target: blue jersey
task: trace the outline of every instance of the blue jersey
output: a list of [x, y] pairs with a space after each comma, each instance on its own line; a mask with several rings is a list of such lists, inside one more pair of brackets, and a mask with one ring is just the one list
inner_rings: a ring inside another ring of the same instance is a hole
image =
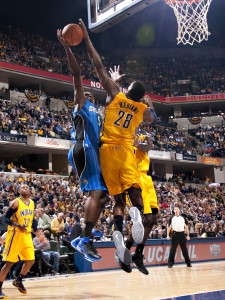
[[84, 147], [87, 148], [98, 145], [99, 147], [100, 145], [100, 136], [102, 124], [102, 119], [99, 113], [98, 112], [98, 107], [93, 104], [88, 100], [87, 100], [84, 106], [80, 110], [76, 112], [73, 110], [72, 114], [73, 122], [73, 127], [71, 131], [71, 138], [74, 145], [77, 141], [84, 141]]
[[98, 108], [94, 105], [88, 100], [87, 100], [84, 106], [77, 112], [73, 111], [73, 127], [71, 131], [71, 137], [73, 145], [68, 154], [68, 159], [75, 172], [79, 179], [82, 191], [99, 190], [107, 190], [101, 172], [99, 161], [99, 156], [100, 136], [102, 124], [102, 119], [98, 112]]

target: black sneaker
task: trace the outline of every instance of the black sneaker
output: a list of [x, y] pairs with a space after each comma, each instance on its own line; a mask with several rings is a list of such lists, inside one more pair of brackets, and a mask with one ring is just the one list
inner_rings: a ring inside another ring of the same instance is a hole
[[83, 255], [85, 259], [91, 262], [93, 262], [98, 261], [102, 259], [100, 255], [95, 248], [93, 244], [93, 241], [88, 237], [84, 237], [83, 239], [82, 237], [77, 246], [78, 251]]
[[23, 281], [17, 280], [15, 280], [11, 283], [16, 287], [17, 287], [19, 291], [23, 294], [26, 294], [27, 292], [27, 291], [24, 286], [22, 282]]
[[0, 299], [8, 299], [8, 295], [7, 297], [5, 294], [4, 295], [0, 289]]
[[119, 262], [120, 268], [124, 271], [128, 273], [131, 273], [132, 271], [132, 269], [130, 265], [126, 265], [119, 259], [118, 258]]
[[187, 265], [188, 268], [192, 267], [192, 264], [190, 263], [188, 264]]
[[132, 260], [135, 265], [138, 269], [139, 271], [146, 275], [150, 274], [149, 273], [145, 266], [144, 265], [143, 261], [144, 259], [144, 255], [141, 255], [134, 253], [132, 255]]
[[129, 273], [133, 272], [132, 271], [132, 269], [129, 263], [129, 265], [124, 264], [119, 258], [117, 255], [117, 254], [116, 250], [114, 255], [115, 257], [115, 261], [119, 264], [121, 269], [126, 272]]
[[168, 265], [168, 268], [172, 268], [174, 266], [172, 265]]

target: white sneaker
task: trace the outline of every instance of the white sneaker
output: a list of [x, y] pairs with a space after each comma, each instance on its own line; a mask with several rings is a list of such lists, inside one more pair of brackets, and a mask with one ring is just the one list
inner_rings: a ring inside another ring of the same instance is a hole
[[140, 212], [136, 207], [132, 207], [129, 212], [129, 214], [133, 223], [131, 230], [132, 232], [132, 236], [134, 240], [137, 244], [141, 244], [143, 240], [144, 234], [144, 227], [142, 223], [142, 218]]
[[116, 249], [116, 253], [118, 257], [125, 265], [129, 265], [130, 264], [132, 260], [130, 251], [126, 248], [124, 242], [122, 233], [119, 231], [115, 231], [113, 234], [113, 239]]

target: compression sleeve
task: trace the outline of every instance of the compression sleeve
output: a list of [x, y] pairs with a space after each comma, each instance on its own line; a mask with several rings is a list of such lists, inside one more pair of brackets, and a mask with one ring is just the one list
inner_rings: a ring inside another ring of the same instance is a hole
[[13, 209], [10, 207], [9, 207], [5, 215], [4, 220], [5, 223], [11, 226], [13, 225], [13, 220], [12, 222], [11, 218], [13, 215], [17, 210], [18, 209]]

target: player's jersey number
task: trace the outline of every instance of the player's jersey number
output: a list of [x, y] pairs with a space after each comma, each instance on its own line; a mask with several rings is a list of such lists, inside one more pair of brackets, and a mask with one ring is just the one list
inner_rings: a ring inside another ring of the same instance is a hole
[[133, 117], [133, 115], [125, 112], [125, 111], [120, 110], [118, 114], [119, 118], [114, 122], [115, 125], [120, 127], [121, 125], [119, 123], [120, 120], [124, 121], [123, 122], [122, 127], [126, 129], [128, 128]]
[[27, 228], [28, 227], [30, 223], [30, 219], [26, 218], [24, 218], [24, 224]]

